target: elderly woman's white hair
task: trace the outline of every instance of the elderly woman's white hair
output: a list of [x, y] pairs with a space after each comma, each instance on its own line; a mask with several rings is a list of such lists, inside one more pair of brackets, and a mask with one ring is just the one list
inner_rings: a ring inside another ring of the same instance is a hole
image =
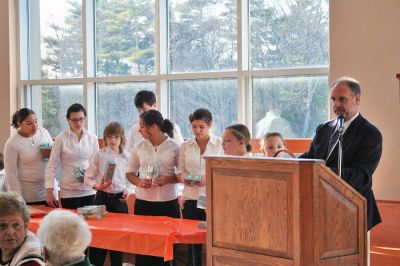
[[88, 226], [87, 223], [76, 214], [65, 210], [54, 210], [47, 215], [41, 222], [37, 235], [44, 249], [47, 262], [51, 265], [64, 265], [76, 261], [82, 257], [86, 248], [90, 244], [92, 235]]

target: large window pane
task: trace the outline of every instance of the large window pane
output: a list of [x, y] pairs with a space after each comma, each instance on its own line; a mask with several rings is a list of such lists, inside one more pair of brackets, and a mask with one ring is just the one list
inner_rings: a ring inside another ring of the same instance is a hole
[[82, 85], [38, 85], [36, 86], [32, 86], [32, 108], [41, 118], [43, 127], [47, 129], [53, 138], [66, 129], [68, 125], [66, 119], [67, 108], [74, 103], [79, 103], [83, 104], [83, 89]]
[[253, 79], [253, 91], [252, 95], [253, 107], [253, 137], [261, 138], [267, 132], [281, 132], [284, 138], [291, 138], [295, 137], [302, 138], [308, 138], [312, 137], [318, 124], [328, 119], [328, 96], [329, 88], [327, 76], [316, 76], [314, 77], [293, 77], [271, 78], [257, 78]]
[[[40, 29], [35, 26], [35, 20], [39, 19], [39, 15], [31, 18], [31, 34], [34, 36], [40, 32], [40, 38], [41, 42], [40, 47], [35, 43], [35, 39], [33, 36], [30, 48], [31, 54], [31, 61], [30, 70], [33, 79], [38, 79], [78, 77], [82, 77], [82, 64], [83, 60], [82, 53], [82, 6], [80, 0], [42, 0], [29, 2], [33, 6], [40, 3]], [[36, 59], [37, 54], [42, 56]]]
[[109, 123], [115, 121], [121, 123], [124, 127], [126, 136], [128, 136], [131, 126], [138, 121], [138, 113], [134, 103], [134, 99], [137, 92], [141, 90], [148, 90], [155, 91], [155, 83], [149, 82], [137, 82], [133, 83], [103, 83], [97, 84], [97, 119], [98, 125], [97, 133], [100, 139], [102, 137], [104, 128]]
[[236, 50], [237, 46], [236, 37], [236, 0], [217, 0], [213, 1], [195, 0], [171, 0], [169, 8], [169, 68], [170, 72], [183, 72], [208, 71], [232, 69], [236, 69]]
[[213, 133], [218, 136], [221, 136], [224, 128], [234, 123], [237, 123], [237, 79], [223, 79], [213, 80], [177, 81], [171, 81], [169, 85], [170, 99], [170, 118], [180, 126], [183, 135], [186, 139], [192, 137], [191, 127], [188, 118], [189, 114], [193, 113], [197, 108], [205, 108], [209, 110], [213, 113]]
[[255, 69], [299, 67], [312, 66], [329, 66], [329, 60], [328, 33], [329, 23], [328, 0], [313, 1], [305, 0], [289, 0], [285, 1], [277, 0], [250, 0], [250, 68]]
[[130, 0], [96, 0], [96, 53], [97, 75], [100, 76], [121, 75], [142, 74], [149, 74], [154, 72], [154, 0], [146, 0], [142, 1]]

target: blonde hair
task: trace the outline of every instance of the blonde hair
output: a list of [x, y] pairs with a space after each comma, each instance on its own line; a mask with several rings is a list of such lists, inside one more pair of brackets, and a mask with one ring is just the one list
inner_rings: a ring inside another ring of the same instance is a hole
[[123, 126], [120, 123], [116, 122], [110, 122], [105, 128], [103, 134], [103, 141], [105, 146], [108, 146], [107, 141], [107, 137], [113, 135], [121, 137], [121, 142], [119, 148], [120, 148], [120, 152], [122, 152], [125, 146], [126, 142], [126, 140]]
[[243, 140], [245, 141], [246, 151], [249, 152], [252, 150], [252, 146], [250, 142], [251, 138], [251, 136], [249, 130], [246, 125], [240, 124], [233, 124], [233, 125], [226, 127], [225, 130], [229, 130], [238, 140]]
[[278, 132], [267, 132], [267, 134], [266, 132], [260, 142], [260, 150], [263, 150], [264, 146], [265, 143], [268, 138], [275, 137], [279, 137], [282, 141], [285, 146], [286, 146], [286, 143], [282, 135]]

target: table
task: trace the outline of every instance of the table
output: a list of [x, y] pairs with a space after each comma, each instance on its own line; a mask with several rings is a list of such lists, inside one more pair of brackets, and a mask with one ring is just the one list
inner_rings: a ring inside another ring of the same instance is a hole
[[[145, 216], [115, 213], [110, 213], [98, 220], [92, 219], [86, 220], [93, 235], [90, 246], [100, 248], [138, 254], [163, 257], [164, 261], [173, 260], [173, 243], [199, 244], [206, 244], [206, 230], [198, 228], [198, 220], [179, 219], [162, 216]], [[28, 230], [36, 232], [43, 217], [31, 218]], [[42, 206], [36, 206], [34, 207], [47, 212], [55, 209]]]

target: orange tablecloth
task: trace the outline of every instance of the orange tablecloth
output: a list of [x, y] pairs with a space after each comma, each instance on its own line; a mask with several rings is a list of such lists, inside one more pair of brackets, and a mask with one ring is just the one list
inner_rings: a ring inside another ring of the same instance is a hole
[[[88, 219], [87, 221], [92, 232], [93, 238], [90, 246], [95, 247], [132, 253], [164, 257], [165, 261], [173, 259], [173, 243], [206, 243], [206, 230], [198, 228], [198, 221], [183, 219], [178, 219], [161, 216], [144, 216], [114, 213], [109, 213], [100, 220]], [[29, 230], [36, 232], [43, 217], [41, 218], [31, 218], [29, 226]], [[50, 208], [34, 206], [37, 208], [48, 211], [54, 210]]]

